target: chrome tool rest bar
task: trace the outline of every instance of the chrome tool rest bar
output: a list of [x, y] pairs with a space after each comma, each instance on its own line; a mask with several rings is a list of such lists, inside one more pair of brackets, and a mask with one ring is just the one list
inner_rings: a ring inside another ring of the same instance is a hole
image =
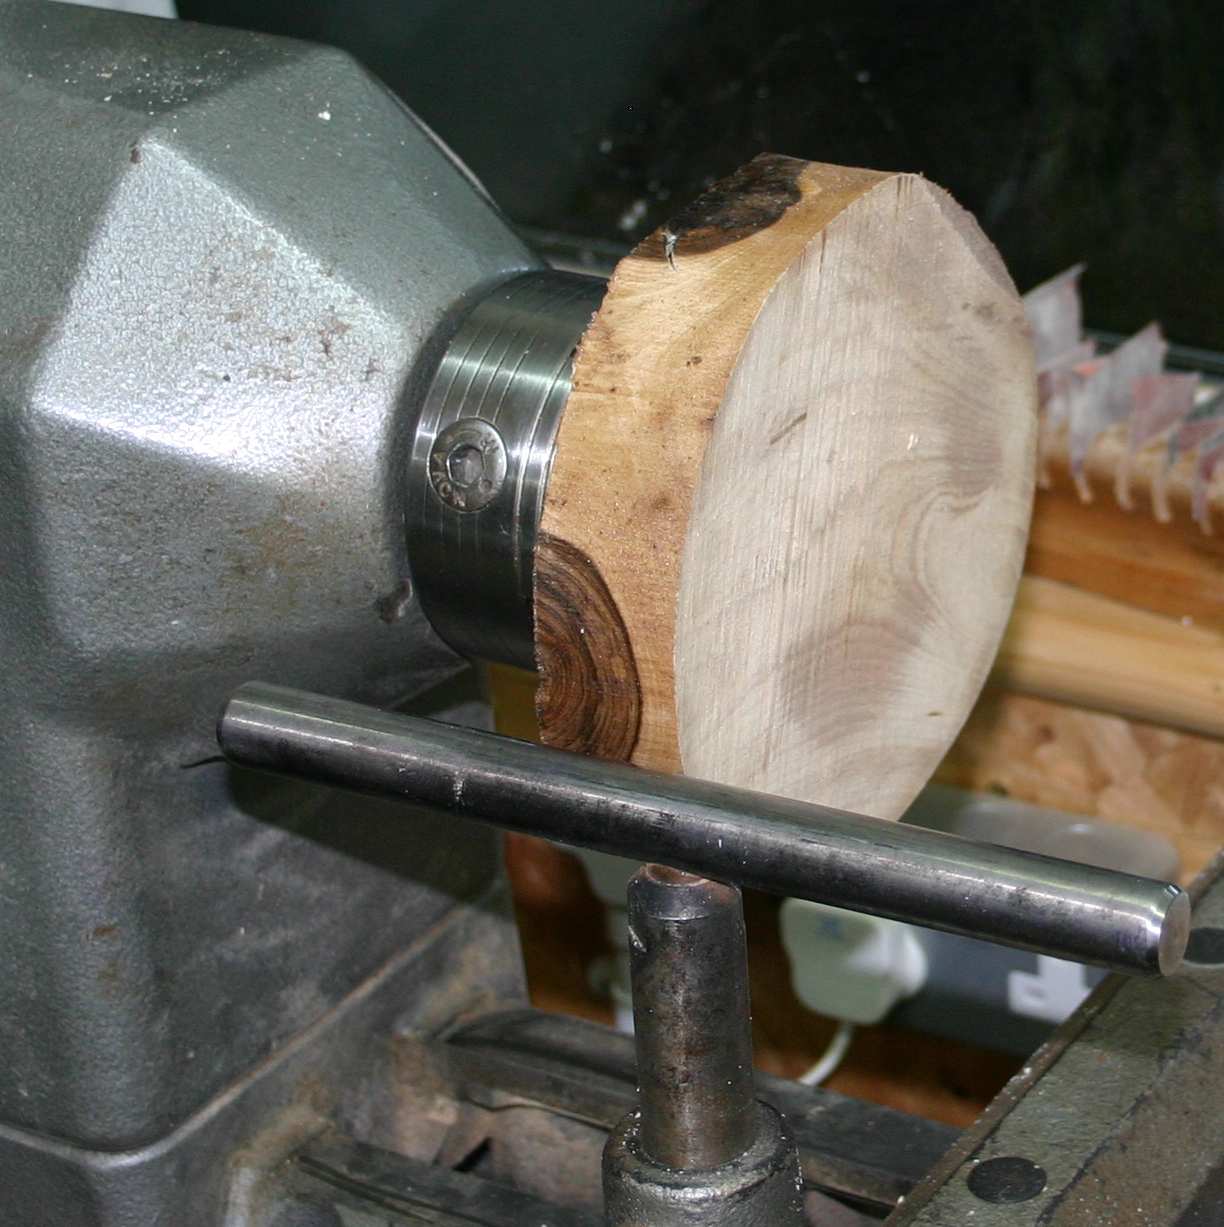
[[750, 791], [645, 770], [308, 693], [253, 682], [238, 689], [221, 714], [218, 735], [222, 751], [235, 764], [412, 803], [568, 844], [664, 865], [767, 892], [798, 897], [1134, 974], [1159, 975], [1174, 971], [1182, 960], [1190, 924], [1189, 898], [1175, 885]]

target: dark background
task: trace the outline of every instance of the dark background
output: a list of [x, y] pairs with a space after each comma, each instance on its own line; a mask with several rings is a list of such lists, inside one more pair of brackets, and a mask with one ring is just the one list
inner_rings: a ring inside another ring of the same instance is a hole
[[181, 16], [289, 34], [346, 47], [390, 85], [472, 166], [514, 221], [545, 246], [610, 257], [653, 228], [710, 182], [762, 150], [848, 164], [919, 171], [952, 190], [1001, 248], [1022, 291], [1080, 259], [1090, 264], [1084, 286], [1088, 323], [1101, 330], [1130, 331], [1157, 317], [1175, 342], [1224, 350], [1224, 6], [1216, 0], [1067, 0], [1061, 2], [823, 0], [635, 0], [603, 4], [587, 0], [178, 0]]

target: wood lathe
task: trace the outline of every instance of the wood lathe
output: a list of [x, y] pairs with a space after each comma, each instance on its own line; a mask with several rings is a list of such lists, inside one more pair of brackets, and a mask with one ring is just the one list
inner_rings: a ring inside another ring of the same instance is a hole
[[[0, 405], [6, 813], [0, 839], [0, 1215], [35, 1227], [350, 1227], [403, 1223], [640, 1227], [959, 1222], [968, 1196], [985, 1223], [1074, 1223], [1120, 1122], [1144, 1119], [1152, 1078], [1194, 1079], [1164, 1039], [1133, 1043], [1090, 1127], [1047, 1147], [1025, 1115], [1081, 1064], [1090, 1044], [1154, 1024], [1199, 1030], [1198, 1070], [1221, 1065], [1220, 890], [1204, 881], [1197, 909], [1175, 883], [896, 824], [950, 747], [990, 673], [1020, 579], [1035, 476], [1038, 383], [1024, 307], [1000, 259], [971, 216], [927, 179], [763, 155], [676, 212], [602, 280], [546, 267], [513, 233], [481, 187], [426, 126], [345, 55], [269, 36], [14, 0], [0, 5], [0, 260]], [[1006, 944], [1119, 972], [971, 1132], [754, 1072], [741, 886]], [[636, 1038], [529, 1009], [500, 857], [500, 828], [642, 861], [628, 895]], [[540, 746], [499, 736], [460, 685], [472, 658], [537, 671]]]

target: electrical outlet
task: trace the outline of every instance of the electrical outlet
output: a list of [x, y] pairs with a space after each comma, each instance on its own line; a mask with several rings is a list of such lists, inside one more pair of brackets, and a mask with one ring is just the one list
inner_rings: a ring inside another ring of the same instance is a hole
[[802, 900], [787, 899], [781, 908], [781, 934], [791, 965], [793, 986], [800, 999], [810, 1008], [822, 1014], [855, 1023], [879, 1022], [899, 1001], [916, 993], [926, 981], [927, 958], [910, 925]]

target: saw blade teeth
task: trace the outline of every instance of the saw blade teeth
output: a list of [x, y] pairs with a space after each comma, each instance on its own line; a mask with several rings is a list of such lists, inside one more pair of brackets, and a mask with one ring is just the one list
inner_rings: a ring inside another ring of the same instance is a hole
[[1164, 367], [1169, 348], [1158, 324], [1152, 322], [1105, 355], [1097, 354], [1094, 340], [1083, 335], [1080, 281], [1086, 265], [1077, 264], [1031, 290], [1024, 298], [1025, 310], [1033, 335], [1038, 375], [1038, 402], [1042, 420], [1038, 482], [1044, 488], [1051, 487], [1051, 462], [1061, 456], [1083, 502], [1093, 499], [1086, 464], [1094, 446], [1112, 427], [1125, 426], [1125, 441], [1118, 454], [1113, 473], [1114, 498], [1126, 511], [1134, 508], [1133, 481], [1138, 453], [1163, 439], [1168, 442], [1154, 466], [1147, 465], [1153, 516], [1162, 522], [1172, 519], [1169, 497], [1169, 472], [1184, 455], [1195, 452], [1189, 479], [1192, 516], [1205, 533], [1211, 531], [1209, 488], [1224, 456], [1224, 392], [1205, 388], [1198, 372], [1169, 372]]

